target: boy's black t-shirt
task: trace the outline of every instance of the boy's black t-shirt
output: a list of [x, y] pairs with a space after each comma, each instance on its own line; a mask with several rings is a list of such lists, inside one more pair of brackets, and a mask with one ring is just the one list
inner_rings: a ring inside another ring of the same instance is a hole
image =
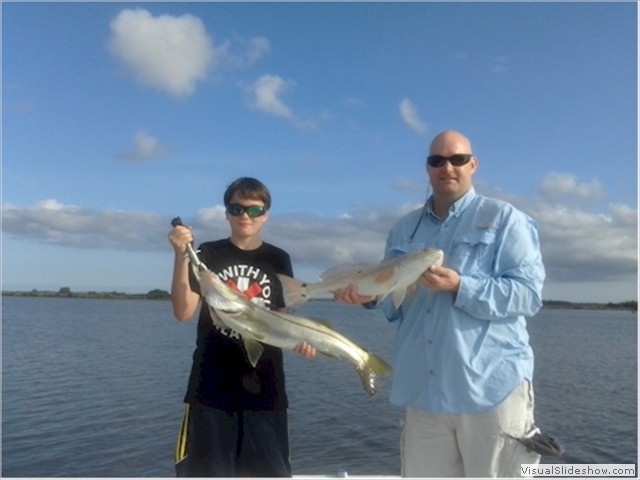
[[[221, 329], [213, 324], [207, 304], [203, 298], [197, 328], [197, 342], [185, 402], [198, 403], [228, 411], [247, 410], [272, 410], [288, 408], [283, 365], [283, 354], [281, 349], [263, 344], [264, 352], [254, 369], [249, 362], [239, 333], [229, 329]], [[293, 275], [290, 258], [285, 251], [267, 243], [254, 250], [245, 251], [238, 248], [227, 239], [201, 244], [199, 258], [224, 281], [238, 291], [242, 292], [253, 301], [273, 310], [284, 308], [284, 295], [277, 274]], [[191, 289], [200, 294], [198, 282], [190, 271]]]

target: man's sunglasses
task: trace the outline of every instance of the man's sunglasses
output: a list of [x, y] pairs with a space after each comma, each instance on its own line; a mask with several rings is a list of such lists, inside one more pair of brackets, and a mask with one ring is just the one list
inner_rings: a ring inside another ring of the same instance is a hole
[[456, 154], [451, 156], [447, 157], [439, 155], [431, 155], [427, 157], [427, 164], [432, 167], [439, 168], [443, 166], [448, 159], [452, 166], [459, 167], [464, 165], [470, 161], [473, 157], [473, 154]]
[[255, 205], [245, 206], [235, 203], [233, 204], [229, 204], [226, 209], [227, 213], [233, 216], [238, 217], [242, 216], [246, 212], [250, 218], [254, 218], [262, 216], [266, 213], [266, 207], [259, 205]]

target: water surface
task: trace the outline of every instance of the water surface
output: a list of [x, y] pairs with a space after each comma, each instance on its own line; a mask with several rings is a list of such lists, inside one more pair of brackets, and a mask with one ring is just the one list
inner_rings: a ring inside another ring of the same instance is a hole
[[[195, 342], [195, 321], [182, 325], [173, 319], [169, 301], [32, 298], [3, 297], [2, 338], [2, 475], [12, 477], [174, 477], [172, 453], [183, 409], [182, 401]], [[535, 358], [536, 422], [558, 439], [567, 450], [560, 463], [637, 463], [637, 316], [628, 312], [544, 310], [528, 322]], [[346, 469], [351, 475], [399, 474], [399, 441], [403, 411], [388, 404], [389, 381], [382, 378], [378, 395], [370, 399], [350, 363], [324, 358], [308, 361], [288, 352], [285, 357], [290, 405], [291, 438], [294, 474], [333, 474]], [[303, 307], [302, 314], [330, 319], [338, 331], [390, 361], [394, 327], [376, 313], [331, 302], [314, 302]]]

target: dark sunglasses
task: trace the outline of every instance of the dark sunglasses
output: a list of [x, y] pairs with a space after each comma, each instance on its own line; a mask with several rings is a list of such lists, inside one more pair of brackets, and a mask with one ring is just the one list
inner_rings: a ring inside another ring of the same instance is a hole
[[226, 210], [228, 214], [237, 217], [242, 216], [246, 212], [250, 218], [254, 218], [262, 216], [266, 213], [266, 207], [259, 205], [255, 205], [245, 206], [238, 204], [234, 203], [227, 206]]
[[432, 167], [438, 168], [443, 167], [447, 160], [452, 164], [450, 165], [457, 167], [462, 166], [466, 164], [473, 158], [473, 154], [456, 154], [451, 156], [447, 157], [439, 155], [429, 155], [427, 158], [427, 164]]

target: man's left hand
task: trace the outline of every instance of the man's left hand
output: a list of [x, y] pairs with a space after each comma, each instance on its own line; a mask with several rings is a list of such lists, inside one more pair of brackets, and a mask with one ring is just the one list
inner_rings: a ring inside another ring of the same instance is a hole
[[443, 291], [457, 293], [460, 285], [460, 275], [455, 271], [445, 267], [432, 265], [420, 278], [422, 284], [426, 287], [434, 291]]

